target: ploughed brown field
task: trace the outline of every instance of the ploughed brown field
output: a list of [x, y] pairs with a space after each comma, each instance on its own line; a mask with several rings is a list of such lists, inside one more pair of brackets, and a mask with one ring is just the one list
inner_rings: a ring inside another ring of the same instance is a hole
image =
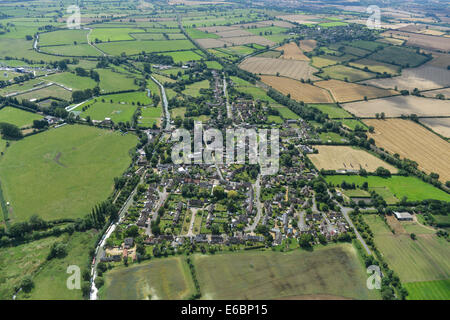
[[318, 87], [312, 85], [288, 78], [273, 76], [261, 76], [261, 80], [266, 84], [286, 95], [290, 94], [292, 99], [299, 101], [302, 101], [306, 103], [332, 103], [333, 101], [331, 97], [327, 91]]
[[438, 50], [446, 52], [446, 51], [450, 51], [450, 38], [441, 37], [437, 36], [422, 34], [413, 33], [398, 31], [389, 30], [382, 34], [382, 36], [386, 36], [390, 37], [390, 36], [394, 37], [407, 38], [407, 45], [413, 46], [417, 46], [425, 49]]
[[320, 79], [312, 74], [318, 71], [318, 70], [310, 66], [307, 61], [288, 60], [269, 58], [251, 57], [246, 59], [240, 64], [240, 68], [245, 70], [256, 74], [275, 75], [278, 73], [279, 75], [295, 79], [306, 79], [316, 80]]
[[315, 145], [314, 148], [318, 150], [318, 154], [309, 154], [308, 156], [313, 163], [318, 169], [350, 171], [359, 171], [360, 169], [364, 169], [368, 172], [374, 172], [379, 167], [383, 167], [387, 169], [392, 173], [397, 173], [398, 171], [396, 168], [373, 155], [363, 150], [354, 148], [350, 146], [337, 146]]
[[367, 96], [367, 99], [371, 99], [395, 95], [399, 93], [394, 90], [389, 90], [377, 88], [372, 86], [362, 85], [354, 83], [349, 83], [344, 81], [336, 80], [327, 80], [323, 81], [314, 82], [316, 86], [329, 90], [334, 99], [338, 102], [348, 102], [362, 100]]
[[306, 56], [304, 54], [300, 49], [295, 42], [290, 42], [286, 44], [276, 49], [283, 52], [283, 53], [281, 57], [282, 59], [293, 60], [305, 61], [309, 61], [310, 59]]
[[428, 173], [434, 172], [440, 175], [439, 180], [443, 182], [450, 180], [450, 144], [435, 134], [418, 124], [412, 121], [399, 119], [377, 120], [372, 119], [363, 121], [368, 126], [373, 126], [375, 130], [368, 136], [375, 140], [377, 146], [383, 148], [393, 154], [398, 153], [401, 158], [407, 158], [417, 162], [420, 169]]

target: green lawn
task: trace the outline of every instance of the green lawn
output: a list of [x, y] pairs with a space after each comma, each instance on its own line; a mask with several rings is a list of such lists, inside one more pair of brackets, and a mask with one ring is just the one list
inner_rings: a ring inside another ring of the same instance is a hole
[[450, 201], [450, 195], [439, 189], [415, 177], [393, 176], [390, 178], [385, 178], [374, 176], [363, 177], [359, 176], [354, 176], [337, 175], [326, 177], [327, 182], [331, 182], [335, 185], [340, 184], [344, 181], [358, 185], [362, 185], [367, 180], [369, 187], [385, 187], [400, 200], [403, 196], [407, 196], [407, 199], [413, 201], [421, 201], [427, 199], [433, 199], [446, 201]]
[[209, 69], [223, 70], [221, 69], [223, 69], [222, 65], [221, 65], [216, 61], [206, 61], [205, 63]]
[[130, 75], [115, 72], [110, 69], [95, 69], [99, 73], [100, 79], [100, 88], [102, 93], [114, 92], [126, 90], [136, 90], [140, 88], [133, 82], [135, 78]]
[[152, 260], [136, 265], [128, 267], [119, 267], [110, 271], [105, 274], [105, 285], [100, 291], [100, 298], [104, 300], [160, 300], [158, 299], [171, 300], [188, 299], [195, 291], [194, 285], [190, 273], [189, 268], [183, 257], [179, 256]]
[[287, 253], [254, 250], [235, 253], [208, 255], [194, 255], [194, 261], [203, 299], [256, 299], [299, 298], [318, 298], [322, 295], [327, 295], [335, 298], [374, 299], [378, 298], [377, 292], [368, 290], [366, 286], [367, 276], [365, 270], [359, 260], [355, 249], [349, 244], [339, 244], [314, 249], [313, 253], [298, 249]]
[[43, 118], [42, 116], [37, 114], [21, 110], [16, 108], [10, 107], [6, 107], [0, 110], [0, 123], [5, 122], [13, 124], [19, 127], [29, 126], [32, 125], [34, 120], [38, 120]]
[[254, 99], [258, 99], [262, 101], [267, 101], [271, 103], [275, 103], [275, 102], [272, 98], [267, 95], [266, 91], [258, 87], [254, 86], [238, 86], [240, 87], [236, 87], [236, 90], [243, 93], [250, 94]]
[[141, 117], [138, 121], [140, 127], [144, 127], [149, 128], [153, 126], [153, 124], [160, 125], [162, 115], [163, 111], [161, 107], [156, 107], [148, 106], [146, 107], [142, 107], [141, 110]]
[[283, 117], [285, 119], [297, 119], [301, 118], [287, 107], [283, 106], [274, 106], [275, 109], [278, 110], [282, 118]]
[[113, 178], [121, 175], [130, 163], [129, 150], [135, 146], [137, 138], [130, 134], [122, 136], [118, 133], [99, 129], [93, 127], [76, 125], [67, 125], [60, 128], [51, 130], [26, 138], [11, 145], [0, 160], [0, 178], [5, 200], [11, 203], [9, 215], [12, 222], [28, 220], [34, 213], [47, 220], [82, 217], [90, 213], [93, 206], [106, 199], [112, 190]]

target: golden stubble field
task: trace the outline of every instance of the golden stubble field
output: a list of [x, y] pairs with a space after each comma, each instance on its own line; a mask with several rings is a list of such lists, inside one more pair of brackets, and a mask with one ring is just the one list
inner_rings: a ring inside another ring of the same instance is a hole
[[313, 163], [318, 169], [333, 170], [359, 171], [362, 168], [369, 172], [374, 172], [379, 167], [383, 167], [387, 169], [392, 173], [397, 173], [398, 171], [395, 167], [387, 163], [373, 155], [363, 150], [354, 148], [350, 146], [337, 146], [315, 145], [314, 148], [318, 150], [318, 154], [309, 154], [308, 156]]
[[377, 88], [372, 86], [362, 85], [354, 83], [349, 83], [344, 81], [336, 80], [327, 80], [323, 81], [314, 82], [316, 86], [329, 90], [332, 95], [337, 102], [348, 102], [362, 100], [366, 97], [369, 99], [371, 99], [395, 95], [399, 93], [394, 90], [389, 90]]
[[425, 128], [414, 122], [409, 120], [396, 119], [380, 120], [370, 119], [363, 122], [368, 126], [373, 126], [375, 130], [368, 136], [375, 140], [377, 146], [382, 148], [394, 154], [398, 153], [401, 158], [407, 158], [417, 162], [420, 169], [428, 173], [434, 172], [439, 174], [439, 180], [443, 182], [450, 180], [450, 144]]
[[299, 101], [302, 101], [306, 103], [332, 103], [333, 101], [331, 97], [327, 91], [318, 87], [312, 85], [288, 78], [279, 77], [275, 76], [261, 76], [261, 80], [266, 84], [286, 95], [290, 94], [292, 99]]
[[318, 71], [318, 70], [310, 66], [307, 61], [288, 60], [280, 59], [268, 58], [252, 57], [243, 61], [239, 66], [243, 69], [256, 74], [275, 75], [279, 72], [279, 75], [295, 79], [306, 79], [317, 80], [320, 79], [312, 74]]
[[304, 54], [300, 49], [295, 42], [290, 42], [276, 49], [282, 52], [283, 50], [283, 53], [281, 57], [283, 59], [290, 60], [309, 61], [310, 59], [306, 56]]

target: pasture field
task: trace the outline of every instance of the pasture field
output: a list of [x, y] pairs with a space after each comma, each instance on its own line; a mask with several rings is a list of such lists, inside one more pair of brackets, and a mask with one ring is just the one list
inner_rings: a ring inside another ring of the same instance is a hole
[[318, 169], [342, 171], [359, 171], [360, 169], [364, 169], [368, 172], [374, 172], [379, 167], [383, 167], [387, 169], [392, 173], [397, 173], [398, 171], [396, 168], [373, 155], [363, 150], [348, 146], [337, 146], [315, 145], [314, 148], [318, 150], [318, 154], [308, 154], [309, 158]]
[[[247, 251], [236, 253], [218, 254], [205, 256], [197, 254], [193, 256], [194, 263], [202, 294], [202, 299], [276, 299], [280, 298], [289, 299], [315, 299], [326, 296], [338, 299], [379, 299], [378, 294], [365, 288], [366, 278], [365, 271], [360, 262], [355, 249], [349, 244], [340, 244], [317, 248], [312, 252], [300, 250], [285, 253], [269, 251]], [[337, 278], [335, 274], [341, 275]]]
[[271, 103], [275, 103], [275, 102], [272, 98], [267, 95], [266, 91], [258, 87], [254, 86], [238, 86], [240, 87], [236, 87], [236, 90], [243, 93], [250, 94], [255, 99], [263, 101], [267, 101]]
[[75, 42], [79, 44], [87, 43], [87, 38], [88, 30], [78, 30], [61, 30], [45, 33], [41, 33], [39, 36], [39, 45], [42, 46], [69, 45], [73, 45]]
[[68, 101], [70, 101], [72, 97], [72, 92], [61, 87], [56, 85], [51, 85], [43, 88], [15, 96], [19, 101], [24, 99], [32, 101], [50, 97], [59, 98]]
[[111, 55], [121, 55], [123, 52], [128, 55], [135, 55], [141, 53], [142, 51], [150, 53], [166, 52], [188, 50], [195, 49], [194, 45], [188, 40], [157, 40], [153, 41], [124, 41], [104, 43], [95, 44], [99, 49]]
[[[364, 219], [374, 233], [374, 240], [377, 247], [383, 255], [389, 265], [398, 275], [401, 281], [405, 283], [420, 281], [445, 280], [450, 278], [450, 248], [446, 240], [438, 237], [434, 234], [416, 232], [417, 240], [412, 240], [407, 232], [400, 232], [392, 233], [380, 216], [376, 215], [365, 215]], [[423, 226], [422, 229], [426, 230]]]
[[0, 95], [6, 96], [7, 95], [21, 92], [46, 84], [46, 82], [39, 79], [32, 79], [25, 82], [11, 85], [0, 89]]
[[343, 125], [354, 131], [357, 127], [357, 126], [361, 127], [366, 130], [368, 129], [366, 125], [360, 121], [355, 119], [343, 119], [339, 120]]
[[34, 120], [39, 120], [43, 118], [41, 115], [34, 113], [25, 111], [15, 108], [6, 106], [0, 110], [0, 123], [5, 122], [13, 124], [19, 127], [19, 128], [24, 127], [31, 126]]
[[[21, 292], [16, 299], [20, 300], [44, 300], [82, 300], [82, 295], [80, 290], [68, 290], [66, 283], [68, 275], [67, 268], [71, 265], [77, 265], [81, 267], [85, 265], [89, 258], [89, 253], [86, 249], [95, 245], [96, 237], [98, 233], [92, 230], [80, 233], [75, 233], [70, 236], [67, 234], [60, 236], [57, 241], [67, 244], [67, 254], [64, 258], [58, 259], [54, 259], [47, 263], [34, 275], [33, 280], [35, 287], [30, 293]], [[45, 248], [49, 253], [49, 247]]]
[[[91, 120], [102, 121], [106, 118], [110, 118], [114, 123], [122, 122], [124, 123], [132, 121], [132, 117], [138, 106], [128, 103], [122, 102], [116, 99], [115, 95], [105, 96], [106, 97], [114, 98], [112, 103], [108, 100], [103, 101], [96, 99], [98, 101], [89, 101], [75, 109], [75, 111], [81, 111], [80, 117], [85, 119], [89, 116]], [[83, 107], [87, 107], [87, 110], [83, 111], [82, 110]]]
[[41, 47], [40, 50], [45, 53], [55, 54], [64, 56], [85, 57], [93, 57], [102, 55], [98, 50], [87, 44], [79, 44], [75, 45], [65, 45], [51, 46]]
[[286, 95], [290, 94], [291, 98], [298, 101], [302, 101], [308, 103], [329, 103], [334, 102], [330, 96], [327, 91], [310, 84], [304, 83], [293, 79], [274, 76], [261, 76], [261, 80], [266, 84]]
[[393, 78], [375, 79], [364, 81], [364, 83], [370, 84], [378, 87], [394, 89], [397, 87], [399, 91], [405, 89], [411, 91], [417, 88], [420, 90], [431, 90], [450, 86], [450, 72], [442, 68], [431, 65], [428, 63], [417, 68], [407, 69], [402, 70], [402, 74]]
[[376, 76], [372, 73], [368, 72], [357, 69], [342, 65], [334, 65], [322, 69], [322, 71], [319, 75], [322, 77], [328, 78], [327, 77], [340, 80], [346, 80], [350, 82], [365, 80]]
[[144, 32], [146, 31], [144, 29], [128, 28], [94, 28], [89, 35], [89, 41], [94, 43], [97, 39], [102, 42], [118, 41], [131, 40], [135, 39], [129, 34], [133, 33], [134, 34]]
[[153, 124], [160, 126], [163, 111], [160, 106], [156, 107], [146, 106], [148, 107], [142, 107], [141, 110], [141, 116], [138, 121], [140, 127], [144, 127], [148, 128], [153, 127]]
[[222, 70], [223, 68], [221, 64], [216, 61], [205, 61], [205, 63], [209, 69], [211, 69]]
[[174, 108], [169, 110], [170, 114], [171, 114], [171, 118], [175, 118], [179, 116], [180, 117], [183, 119], [184, 119], [185, 111], [186, 113], [186, 108], [184, 107], [177, 107], [179, 108]]
[[344, 143], [342, 142], [348, 143], [348, 139], [343, 137], [340, 135], [334, 132], [323, 132], [318, 135], [320, 140], [321, 140], [324, 142], [332, 143], [330, 142], [337, 143]]
[[450, 138], [450, 118], [420, 118], [420, 122], [430, 128], [437, 133], [447, 138]]
[[274, 106], [275, 109], [278, 110], [282, 118], [287, 119], [300, 119], [300, 117], [288, 108], [284, 106]]
[[113, 178], [122, 174], [130, 162], [129, 150], [134, 147], [137, 142], [137, 138], [130, 134], [123, 136], [117, 133], [86, 126], [73, 125], [67, 125], [60, 128], [51, 130], [26, 138], [11, 145], [0, 161], [0, 177], [5, 200], [11, 203], [9, 217], [14, 222], [28, 220], [34, 213], [46, 220], [83, 217], [92, 211], [93, 206], [106, 199], [112, 190]]
[[14, 288], [19, 285], [24, 275], [30, 275], [37, 271], [42, 264], [46, 261], [46, 258], [50, 250], [51, 245], [57, 241], [58, 237], [49, 237], [16, 246], [0, 248], [0, 300], [11, 300], [14, 293]]
[[95, 69], [99, 73], [100, 81], [100, 88], [102, 93], [106, 93], [127, 90], [136, 90], [140, 88], [133, 82], [135, 78], [130, 75], [119, 73], [114, 71], [110, 69]]
[[203, 81], [196, 82], [186, 86], [185, 90], [183, 90], [183, 93], [187, 95], [189, 95], [193, 97], [197, 97], [200, 96], [200, 89], [208, 89], [210, 86], [209, 80], [201, 80]]
[[403, 158], [407, 158], [418, 162], [418, 168], [428, 173], [434, 172], [439, 174], [439, 180], [443, 182], [450, 180], [450, 162], [447, 160], [450, 159], [450, 144], [420, 125], [412, 121], [399, 119], [391, 119], [387, 120], [365, 120], [366, 125], [375, 127], [374, 133], [368, 135], [375, 140], [377, 146], [394, 153], [398, 153]]
[[59, 84], [71, 89], [76, 90], [84, 90], [90, 88], [90, 89], [94, 88], [97, 84], [94, 80], [89, 77], [80, 77], [73, 73], [67, 72], [62, 72], [64, 73], [59, 73], [47, 76], [44, 79], [47, 81]]
[[393, 75], [398, 75], [400, 72], [400, 68], [401, 67], [377, 61], [364, 58], [363, 59], [357, 60], [348, 64], [351, 66], [353, 66], [360, 69], [365, 69], [366, 67], [369, 71], [379, 73], [385, 73]]
[[450, 278], [445, 280], [440, 280], [417, 282], [413, 282], [405, 283], [404, 285], [407, 290], [409, 294], [407, 298], [409, 300], [450, 300]]
[[23, 38], [17, 39], [12, 39], [0, 38], [0, 56], [4, 57], [7, 56], [18, 59], [24, 58], [35, 61], [45, 61], [43, 62], [59, 61], [65, 59], [64, 57], [51, 56], [44, 54], [38, 52], [32, 49], [32, 42], [28, 41]]
[[387, 117], [399, 117], [402, 115], [408, 115], [415, 114], [419, 116], [450, 116], [450, 111], [448, 107], [448, 102], [444, 100], [432, 99], [413, 96], [395, 96], [393, 97], [383, 98], [366, 101], [353, 102], [342, 104], [343, 108], [359, 117], [375, 117], [375, 114], [384, 112]]
[[341, 184], [344, 180], [348, 183], [354, 183], [360, 187], [364, 182], [368, 182], [369, 188], [387, 188], [390, 192], [391, 196], [395, 196], [398, 200], [405, 196], [411, 201], [422, 201], [428, 199], [434, 199], [444, 201], [450, 201], [450, 195], [439, 189], [415, 177], [393, 176], [389, 178], [384, 178], [376, 176], [371, 176], [365, 177], [354, 175], [335, 175], [326, 177], [327, 182], [334, 185]]
[[418, 54], [415, 50], [403, 47], [393, 46], [386, 46], [381, 50], [376, 52], [369, 56], [369, 60], [370, 59], [376, 60], [404, 67], [414, 67], [423, 63], [428, 60], [424, 55]]
[[384, 97], [398, 94], [396, 91], [377, 88], [372, 86], [364, 85], [337, 80], [327, 80], [323, 81], [318, 81], [314, 83], [317, 86], [328, 90], [331, 94], [335, 101], [343, 103], [348, 102], [362, 100], [366, 97], [368, 99], [372, 99]]
[[269, 123], [281, 124], [283, 123], [283, 119], [279, 116], [269, 115], [267, 117], [267, 123], [268, 123], [271, 124]]
[[353, 118], [353, 116], [345, 110], [341, 108], [334, 104], [312, 104], [308, 106], [310, 106], [315, 108], [323, 112], [324, 113], [328, 114], [329, 118], [332, 119]]
[[277, 50], [284, 52], [281, 56], [282, 59], [292, 60], [309, 61], [310, 59], [306, 56], [304, 54], [300, 48], [299, 48], [295, 42], [290, 42], [276, 49]]
[[299, 80], [304, 79], [318, 80], [318, 78], [312, 74], [318, 71], [309, 65], [306, 61], [289, 60], [266, 58], [252, 57], [243, 61], [240, 65], [241, 68], [245, 70], [256, 74], [271, 75], [277, 75], [277, 73], [281, 76], [283, 76]]
[[213, 33], [204, 32], [204, 31], [198, 29], [192, 28], [186, 28], [186, 33], [193, 39], [215, 38], [219, 38], [219, 36]]
[[333, 65], [335, 65], [341, 62], [350, 60], [351, 59], [356, 57], [352, 55], [341, 55], [343, 56], [335, 55], [329, 55], [325, 54], [327, 55], [313, 56], [312, 59], [312, 64], [314, 67], [321, 68]]
[[354, 40], [356, 41], [348, 42], [348, 44], [352, 46], [370, 51], [373, 51], [381, 47], [386, 47], [387, 45], [385, 44], [372, 41], [360, 40]]
[[177, 51], [173, 52], [167, 52], [163, 55], [167, 55], [172, 57], [175, 63], [191, 61], [195, 61], [202, 60], [203, 56], [200, 55], [193, 51]]
[[105, 273], [105, 284], [100, 293], [101, 300], [152, 300], [166, 299], [175, 300], [188, 299], [195, 291], [194, 285], [190, 274], [189, 267], [182, 256], [159, 259], [154, 259], [148, 262], [144, 262], [136, 266], [124, 267], [118, 267]]

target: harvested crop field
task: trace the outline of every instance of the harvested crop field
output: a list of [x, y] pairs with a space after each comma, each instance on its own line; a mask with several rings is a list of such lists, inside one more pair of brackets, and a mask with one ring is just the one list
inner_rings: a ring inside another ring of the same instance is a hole
[[441, 68], [447, 69], [447, 68], [450, 64], [450, 54], [446, 54], [433, 52], [432, 55], [433, 55], [433, 59], [426, 64], [429, 65]]
[[364, 58], [353, 62], [348, 63], [351, 67], [352, 66], [362, 69], [364, 69], [366, 66], [368, 70], [372, 72], [383, 73], [385, 72], [389, 74], [396, 75], [400, 73], [400, 67], [398, 66], [393, 65], [377, 61]]
[[308, 65], [310, 64], [305, 61], [288, 60], [267, 58], [252, 57], [243, 61], [239, 66], [245, 70], [256, 74], [260, 74], [275, 75], [279, 72], [279, 75], [300, 80], [301, 79], [307, 79], [316, 80], [320, 79], [313, 75], [318, 70]]
[[269, 40], [261, 36], [257, 36], [253, 35], [254, 36], [249, 36], [241, 37], [243, 36], [234, 37], [222, 38], [222, 40], [227, 42], [228, 44], [232, 46], [248, 44], [255, 43], [253, 44], [258, 44], [264, 46], [271, 46], [275, 45], [275, 42]]
[[316, 40], [309, 39], [307, 40], [300, 40], [300, 49], [305, 52], [308, 52], [313, 51], [316, 46], [317, 42]]
[[383, 148], [394, 154], [397, 153], [403, 158], [407, 158], [417, 162], [420, 169], [428, 173], [434, 172], [439, 174], [439, 180], [444, 182], [450, 180], [450, 162], [447, 160], [450, 159], [450, 144], [420, 125], [412, 121], [399, 119], [379, 120], [372, 120], [364, 120], [364, 123], [369, 126], [373, 126], [376, 130], [368, 136], [373, 138], [378, 146]]
[[374, 172], [379, 167], [383, 167], [387, 169], [392, 173], [396, 173], [398, 170], [394, 167], [373, 155], [363, 150], [351, 147], [352, 146], [337, 146], [315, 145], [314, 148], [318, 150], [318, 154], [309, 154], [308, 156], [315, 166], [319, 169], [342, 171], [359, 171], [360, 169], [364, 169], [368, 172]]
[[345, 103], [343, 102], [348, 102], [362, 100], [366, 97], [369, 99], [384, 97], [393, 95], [398, 94], [396, 91], [377, 88], [371, 86], [363, 85], [336, 80], [329, 80], [325, 81], [320, 81], [313, 83], [319, 87], [329, 90], [335, 101]]
[[331, 97], [327, 91], [318, 87], [292, 79], [273, 76], [261, 76], [261, 80], [266, 84], [279, 91], [286, 95], [290, 94], [292, 99], [309, 103], [332, 103], [333, 101]]
[[437, 96], [443, 95], [443, 99], [450, 99], [450, 88], [443, 88], [445, 89], [441, 89], [433, 90], [429, 91], [421, 92], [421, 95], [432, 98], [438, 98]]
[[404, 32], [400, 31], [395, 31], [389, 30], [381, 35], [396, 37], [407, 37], [407, 45], [416, 46], [427, 49], [437, 50], [444, 51], [450, 51], [450, 39], [448, 38], [421, 34]]
[[299, 48], [295, 42], [290, 42], [276, 49], [283, 52], [283, 53], [281, 57], [283, 59], [292, 60], [307, 61], [311, 60], [306, 56], [305, 56], [301, 49]]
[[450, 116], [450, 108], [448, 108], [448, 101], [443, 100], [411, 96], [396, 96], [392, 97], [384, 98], [374, 100], [346, 103], [342, 105], [343, 108], [359, 117], [375, 117], [375, 114], [384, 112], [387, 117], [399, 117], [402, 115], [408, 115], [415, 114], [419, 116]]
[[420, 122], [430, 128], [437, 133], [447, 138], [450, 138], [450, 118], [420, 118]]
[[418, 68], [406, 69], [402, 70], [402, 75], [390, 78], [378, 79], [372, 79], [363, 82], [365, 83], [388, 89], [395, 89], [396, 86], [398, 90], [414, 90], [414, 88], [418, 88], [420, 90], [428, 90], [442, 88], [450, 85], [450, 71], [439, 67], [436, 67], [428, 63]]

